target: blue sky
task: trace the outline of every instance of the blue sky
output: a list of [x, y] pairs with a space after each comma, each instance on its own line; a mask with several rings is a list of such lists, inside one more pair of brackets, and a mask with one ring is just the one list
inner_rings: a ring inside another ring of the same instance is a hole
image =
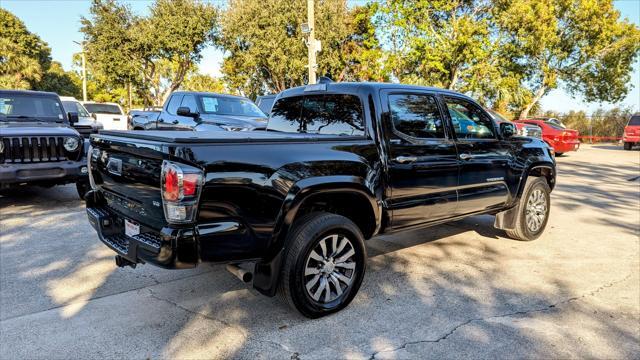
[[[53, 59], [62, 63], [65, 69], [70, 69], [72, 61], [72, 54], [79, 51], [78, 45], [72, 42], [82, 40], [82, 35], [79, 31], [80, 23], [80, 16], [88, 16], [90, 2], [85, 0], [0, 0], [0, 7], [4, 8], [16, 15], [25, 23], [29, 30], [39, 35], [51, 47]], [[565, 112], [571, 110], [584, 110], [591, 112], [599, 107], [610, 108], [614, 104], [604, 103], [585, 103], [580, 97], [574, 98], [561, 89], [556, 89], [544, 97], [541, 102], [544, 109]], [[213, 48], [207, 48], [204, 52], [200, 67], [200, 71], [219, 77], [222, 57], [222, 52]], [[640, 111], [640, 62], [636, 62], [631, 82], [635, 87], [619, 105], [634, 107], [635, 111]], [[640, 26], [640, 0], [617, 0], [615, 6], [623, 16]], [[152, 0], [133, 0], [125, 2], [130, 4], [133, 10], [141, 14], [145, 13]], [[225, 4], [225, 0], [211, 0], [209, 1], [221, 5]]]

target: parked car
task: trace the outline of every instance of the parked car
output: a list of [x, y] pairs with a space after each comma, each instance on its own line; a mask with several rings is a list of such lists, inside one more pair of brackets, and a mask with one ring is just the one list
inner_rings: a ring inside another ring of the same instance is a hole
[[98, 133], [99, 130], [103, 129], [103, 125], [93, 118], [82, 104], [78, 100], [73, 97], [62, 96], [61, 99], [65, 112], [74, 112], [78, 114], [78, 122], [74, 123], [73, 126], [84, 138], [88, 138], [92, 134]]
[[48, 187], [62, 184], [75, 183], [79, 195], [82, 199], [89, 187], [85, 154], [88, 147], [78, 132], [71, 126], [78, 121], [78, 114], [74, 112], [66, 112], [58, 95], [54, 93], [17, 90], [0, 90], [0, 189], [6, 189], [24, 185], [36, 185]]
[[489, 109], [484, 108], [490, 114], [499, 126], [500, 123], [507, 122], [512, 123], [516, 126], [517, 130], [517, 134], [521, 136], [527, 136], [542, 139], [542, 129], [536, 125], [532, 125], [524, 123], [513, 122], [504, 117], [503, 115], [496, 111]]
[[631, 150], [634, 145], [640, 145], [640, 113], [635, 113], [637, 114], [632, 115], [624, 129], [623, 138], [623, 145], [625, 150]]
[[[266, 131], [234, 132], [135, 131], [124, 133], [106, 131], [92, 137], [89, 164], [93, 191], [88, 194], [87, 214], [101, 241], [114, 251], [119, 267], [147, 263], [170, 269], [192, 268], [202, 262], [227, 263], [230, 271], [265, 295], [280, 294], [290, 305], [308, 317], [319, 317], [343, 309], [356, 296], [365, 272], [367, 256], [364, 240], [382, 234], [439, 224], [478, 214], [496, 214], [495, 226], [517, 240], [534, 240], [542, 234], [548, 220], [551, 192], [555, 183], [555, 160], [548, 145], [539, 139], [516, 136], [511, 122], [496, 127], [490, 116], [468, 96], [446, 90], [386, 83], [322, 83], [286, 90], [277, 96]], [[448, 108], [460, 109], [476, 127], [487, 131], [461, 132], [453, 124]]]
[[121, 106], [117, 103], [83, 102], [82, 103], [89, 112], [98, 122], [102, 124], [105, 130], [128, 130], [128, 120]]
[[554, 121], [549, 121], [549, 118], [532, 118], [530, 119], [516, 120], [515, 123], [521, 123], [535, 125], [542, 129], [542, 139], [546, 142], [554, 149], [556, 155], [560, 156], [569, 151], [576, 151], [580, 148], [579, 133], [577, 130], [566, 129], [563, 125], [559, 125]]
[[260, 130], [266, 129], [268, 117], [250, 100], [244, 97], [202, 92], [190, 92], [181, 91], [172, 93], [161, 111], [139, 111], [131, 113], [131, 129], [136, 130], [166, 130], [217, 131], [237, 131]]
[[268, 95], [258, 96], [256, 100], [256, 104], [260, 109], [262, 111], [266, 114], [269, 115], [271, 112], [272, 107], [274, 103], [275, 99], [277, 95], [275, 94], [270, 94], [272, 95]]

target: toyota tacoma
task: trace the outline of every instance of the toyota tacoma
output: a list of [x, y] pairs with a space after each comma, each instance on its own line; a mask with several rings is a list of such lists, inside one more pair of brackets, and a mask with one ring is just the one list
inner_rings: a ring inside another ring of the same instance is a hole
[[[517, 240], [534, 240], [543, 233], [549, 216], [550, 193], [556, 183], [555, 159], [549, 146], [539, 139], [517, 136], [513, 123], [495, 124], [490, 115], [471, 98], [448, 90], [395, 84], [326, 82], [286, 90], [277, 96], [265, 131], [231, 132], [135, 131], [126, 133], [106, 132], [92, 136], [88, 162], [92, 189], [87, 196], [87, 214], [101, 241], [114, 251], [119, 267], [148, 263], [168, 269], [192, 268], [202, 262], [225, 263], [230, 271], [266, 296], [278, 295], [308, 318], [324, 316], [347, 306], [356, 294], [364, 277], [367, 259], [365, 241], [377, 235], [444, 223], [479, 214], [495, 214], [495, 225]], [[451, 118], [465, 114], [465, 127], [455, 126]]]

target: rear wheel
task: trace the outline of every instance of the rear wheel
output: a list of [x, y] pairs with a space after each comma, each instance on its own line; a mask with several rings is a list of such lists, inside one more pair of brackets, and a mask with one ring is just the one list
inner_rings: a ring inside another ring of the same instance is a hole
[[556, 151], [555, 156], [559, 157], [564, 155], [564, 153], [562, 152], [557, 152]]
[[624, 142], [624, 146], [623, 144], [624, 150], [630, 150], [632, 149], [632, 145], [634, 145], [630, 142]]
[[519, 206], [519, 210], [514, 230], [506, 230], [508, 236], [514, 239], [525, 241], [529, 241], [537, 239], [543, 232], [547, 224], [550, 211], [550, 189], [544, 177], [530, 177], [527, 180]]
[[336, 312], [344, 308], [352, 301], [360, 287], [366, 269], [366, 252], [363, 236], [359, 228], [346, 217], [327, 213], [314, 213], [305, 216], [295, 223], [287, 241], [278, 292], [281, 298], [305, 317], [316, 318]]

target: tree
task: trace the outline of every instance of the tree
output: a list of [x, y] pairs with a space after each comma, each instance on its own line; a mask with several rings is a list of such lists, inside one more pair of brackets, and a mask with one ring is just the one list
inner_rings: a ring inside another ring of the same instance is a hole
[[188, 91], [214, 92], [215, 93], [224, 93], [226, 92], [224, 84], [220, 79], [213, 77], [209, 75], [196, 73], [191, 73], [193, 74], [188, 75], [183, 84], [181, 88]]
[[37, 36], [29, 31], [21, 20], [6, 10], [0, 8], [0, 51], [0, 87], [7, 88], [29, 89], [42, 78], [43, 73], [47, 71], [51, 63], [50, 52], [48, 45]]
[[404, 83], [422, 84], [451, 89], [464, 90], [479, 79], [478, 74], [492, 75], [492, 79], [496, 77], [494, 70], [498, 64], [491, 64], [493, 49], [491, 38], [490, 4], [485, 1], [473, 1], [389, 0], [381, 7], [380, 18], [380, 28], [389, 46], [389, 55], [387, 63], [395, 78]]
[[141, 96], [151, 103], [158, 105], [164, 102], [170, 93], [179, 88], [186, 76], [200, 59], [203, 48], [212, 43], [216, 36], [218, 11], [215, 7], [197, 0], [157, 0], [151, 5], [149, 17], [135, 16], [128, 6], [120, 4], [114, 0], [94, 0], [90, 10], [91, 18], [81, 18], [82, 26], [81, 30], [84, 34], [87, 57], [94, 70], [100, 73], [114, 87], [123, 87], [127, 84], [133, 84]]
[[535, 104], [547, 93], [561, 84], [572, 94], [581, 94], [586, 101], [606, 101], [615, 102], [621, 100], [629, 91], [628, 85], [633, 64], [640, 51], [640, 29], [626, 20], [620, 20], [619, 12], [615, 10], [611, 0], [495, 0], [494, 14], [501, 34], [507, 37], [512, 55], [512, 62], [522, 65], [524, 77], [522, 83], [533, 95], [524, 106], [520, 114], [520, 118], [526, 118]]
[[65, 71], [60, 63], [56, 61], [53, 61], [47, 72], [43, 76], [34, 89], [44, 91], [54, 92], [61, 96], [71, 96], [79, 98], [81, 97], [81, 78], [75, 73], [71, 71]]
[[[300, 25], [306, 22], [306, 0], [230, 0], [223, 17], [221, 35], [219, 46], [226, 52], [222, 68], [225, 80], [230, 87], [245, 95], [252, 97], [266, 93], [275, 93], [291, 87], [302, 85], [307, 82], [307, 49], [304, 42], [305, 36], [300, 29]], [[382, 80], [386, 78], [380, 70], [379, 54], [373, 55], [379, 46], [375, 38], [375, 32], [365, 9], [359, 7], [349, 10], [344, 0], [326, 0], [315, 3], [316, 38], [322, 42], [322, 51], [318, 53], [317, 62], [318, 66], [317, 73], [339, 80]]]

